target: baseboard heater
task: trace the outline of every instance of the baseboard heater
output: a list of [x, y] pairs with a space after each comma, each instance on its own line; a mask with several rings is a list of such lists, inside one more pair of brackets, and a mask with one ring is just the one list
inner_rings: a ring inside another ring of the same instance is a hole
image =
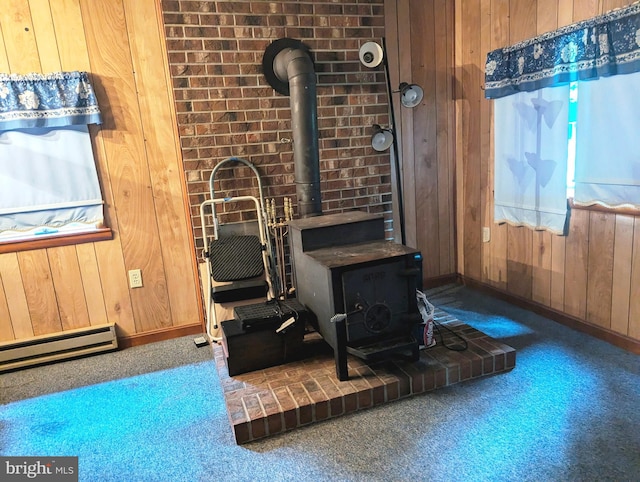
[[117, 349], [118, 345], [115, 329], [116, 324], [112, 323], [65, 331], [60, 333], [43, 335], [23, 340], [0, 342], [0, 372], [88, 355]]

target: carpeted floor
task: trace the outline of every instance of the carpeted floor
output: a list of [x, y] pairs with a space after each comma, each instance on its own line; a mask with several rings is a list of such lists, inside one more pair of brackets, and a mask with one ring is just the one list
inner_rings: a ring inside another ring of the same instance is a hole
[[0, 455], [78, 455], [81, 481], [285, 481], [379, 481], [395, 480], [470, 481], [549, 481], [640, 480], [640, 358], [536, 315], [462, 287], [452, 285], [427, 293], [437, 306], [475, 328], [517, 349], [517, 367], [509, 373], [470, 381], [239, 446], [235, 444], [210, 348], [196, 348], [191, 337], [128, 349], [118, 352], [0, 375]]

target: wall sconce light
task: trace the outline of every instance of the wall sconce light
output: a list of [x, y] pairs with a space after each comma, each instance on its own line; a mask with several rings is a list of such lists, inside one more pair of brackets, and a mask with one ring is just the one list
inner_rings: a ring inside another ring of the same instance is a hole
[[420, 104], [423, 98], [424, 94], [423, 89], [416, 84], [409, 84], [405, 82], [402, 82], [399, 87], [399, 91], [401, 95], [401, 101], [402, 105], [409, 108], [413, 108]]
[[390, 148], [394, 141], [394, 134], [390, 128], [383, 128], [377, 124], [373, 124], [373, 134], [371, 138], [371, 145], [373, 149], [379, 152], [382, 152]]

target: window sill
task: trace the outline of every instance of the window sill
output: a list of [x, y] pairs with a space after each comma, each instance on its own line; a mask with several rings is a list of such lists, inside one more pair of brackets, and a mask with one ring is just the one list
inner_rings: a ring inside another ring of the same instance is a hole
[[26, 241], [0, 242], [0, 254], [23, 251], [49, 248], [108, 240], [113, 239], [113, 231], [109, 228], [104, 228], [88, 233], [83, 233], [61, 236], [45, 236]]
[[592, 211], [615, 214], [620, 214], [636, 216], [640, 216], [640, 209], [629, 207], [617, 207], [619, 208], [606, 207], [601, 205], [595, 204], [587, 206], [579, 205], [574, 204], [573, 199], [569, 199], [568, 204], [571, 210], [581, 210]]

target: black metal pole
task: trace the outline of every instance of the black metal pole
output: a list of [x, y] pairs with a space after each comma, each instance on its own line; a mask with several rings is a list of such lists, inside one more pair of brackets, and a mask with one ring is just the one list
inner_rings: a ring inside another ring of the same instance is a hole
[[393, 93], [390, 82], [389, 69], [385, 37], [382, 38], [383, 59], [389, 103], [390, 110], [391, 126], [393, 136], [392, 143], [394, 158], [394, 162], [396, 177], [396, 187], [398, 207], [398, 213], [400, 228], [401, 244], [406, 244], [405, 223], [403, 201], [402, 178], [401, 172], [400, 153], [398, 147], [394, 108], [392, 93]]

